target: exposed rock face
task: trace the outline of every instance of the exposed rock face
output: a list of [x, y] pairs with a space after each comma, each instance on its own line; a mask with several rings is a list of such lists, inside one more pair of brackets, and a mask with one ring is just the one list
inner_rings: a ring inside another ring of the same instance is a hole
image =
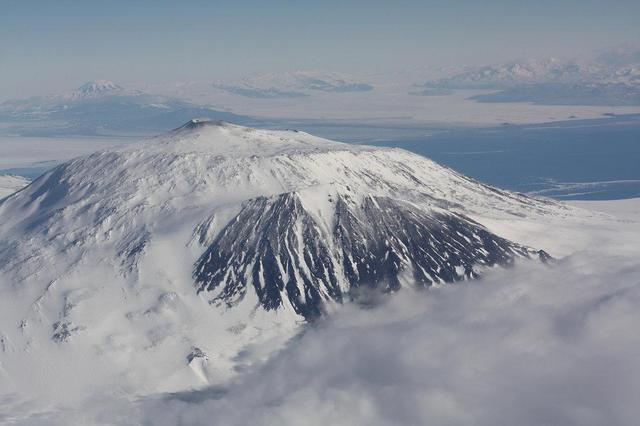
[[249, 288], [253, 287], [262, 306], [268, 311], [287, 305], [292, 306], [296, 313], [309, 319], [321, 315], [323, 301], [343, 302], [361, 287], [391, 291], [399, 289], [403, 277], [419, 286], [427, 287], [435, 283], [452, 282], [478, 276], [480, 268], [494, 265], [509, 266], [516, 257], [547, 259], [548, 255], [496, 236], [474, 221], [460, 214], [429, 211], [389, 197], [367, 196], [358, 204], [347, 195], [337, 196], [332, 221], [334, 225], [331, 234], [327, 235], [304, 206], [296, 193], [285, 193], [271, 198], [261, 197], [249, 201], [213, 241], [195, 265], [194, 276], [199, 291], [208, 291], [215, 295], [210, 302], [233, 306], [243, 299]]
[[315, 222], [302, 206], [298, 197], [293, 193], [285, 193], [270, 199], [262, 197], [249, 201], [200, 258], [196, 264], [194, 276], [200, 290], [212, 291], [222, 287], [215, 299], [232, 305], [243, 298], [249, 286], [253, 286], [263, 307], [268, 310], [283, 306], [283, 297], [287, 298], [297, 313], [308, 317], [319, 314], [323, 298], [341, 301], [338, 272], [329, 244]]

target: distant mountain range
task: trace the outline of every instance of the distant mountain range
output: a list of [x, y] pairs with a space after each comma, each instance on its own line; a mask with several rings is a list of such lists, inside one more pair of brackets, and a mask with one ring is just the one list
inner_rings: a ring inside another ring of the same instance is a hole
[[182, 99], [161, 95], [151, 94], [136, 90], [129, 90], [110, 81], [100, 80], [89, 82], [67, 93], [7, 101], [0, 104], [0, 128], [5, 134], [24, 135], [69, 135], [73, 134], [94, 135], [137, 134], [152, 134], [174, 128], [195, 115], [247, 124], [253, 124], [257, 121], [249, 117], [218, 110], [208, 106], [198, 105]]
[[548, 83], [536, 83], [510, 87], [495, 93], [481, 94], [469, 98], [477, 101], [490, 103], [527, 102], [543, 105], [583, 105], [606, 106], [629, 106], [640, 105], [640, 86], [620, 83], [579, 82], [573, 83], [552, 82]]
[[213, 84], [214, 88], [244, 97], [269, 99], [276, 98], [293, 98], [310, 97], [313, 93], [328, 92], [334, 93], [363, 92], [375, 90], [372, 85], [342, 74], [326, 72], [297, 71], [292, 73], [265, 74], [235, 82], [218, 82]]
[[552, 58], [511, 62], [494, 66], [466, 67], [450, 76], [418, 84], [411, 93], [415, 95], [432, 96], [447, 94], [454, 90], [466, 89], [497, 90], [497, 93], [483, 94], [471, 98], [483, 102], [530, 102], [550, 105], [640, 105], [640, 61], [636, 62], [638, 55], [627, 55], [615, 61], [608, 57], [600, 57], [593, 61], [569, 61]]
[[[313, 117], [337, 116], [336, 111], [346, 111], [350, 119], [371, 116], [371, 108], [377, 108], [375, 117], [396, 116], [397, 104], [403, 107], [403, 117], [424, 116], [421, 100], [415, 97], [446, 96], [457, 90], [482, 90], [468, 95], [471, 100], [490, 103], [518, 102], [557, 105], [640, 106], [640, 53], [625, 51], [600, 56], [590, 61], [576, 61], [552, 59], [518, 61], [494, 66], [429, 69], [406, 78], [395, 74], [370, 74], [365, 77], [322, 71], [304, 71], [264, 74], [240, 80], [210, 82], [190, 82], [170, 87], [156, 87], [156, 93], [130, 89], [106, 80], [92, 81], [65, 93], [0, 102], [0, 134], [23, 136], [105, 135], [151, 135], [174, 128], [192, 117], [204, 117], [252, 126], [282, 126], [285, 120], [299, 117], [299, 111], [315, 110]], [[416, 84], [418, 76], [431, 75], [430, 80]], [[248, 112], [243, 115], [229, 111]], [[434, 104], [425, 99], [425, 104]]]

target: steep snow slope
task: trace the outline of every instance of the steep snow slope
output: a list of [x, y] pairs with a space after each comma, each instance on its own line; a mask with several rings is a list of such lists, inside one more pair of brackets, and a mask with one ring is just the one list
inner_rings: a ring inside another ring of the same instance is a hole
[[348, 145], [293, 131], [266, 131], [206, 120], [194, 120], [164, 136], [71, 160], [44, 174], [23, 190], [0, 202], [0, 370], [3, 386], [15, 392], [54, 394], [56, 398], [75, 398], [98, 383], [102, 391], [144, 394], [148, 392], [169, 391], [220, 381], [248, 363], [263, 352], [241, 350], [258, 343], [264, 352], [293, 334], [300, 323], [372, 289], [395, 291], [404, 286], [426, 287], [479, 276], [484, 268], [510, 264], [518, 258], [548, 259], [530, 231], [535, 224], [582, 215], [577, 209], [488, 187], [415, 154], [400, 150]]

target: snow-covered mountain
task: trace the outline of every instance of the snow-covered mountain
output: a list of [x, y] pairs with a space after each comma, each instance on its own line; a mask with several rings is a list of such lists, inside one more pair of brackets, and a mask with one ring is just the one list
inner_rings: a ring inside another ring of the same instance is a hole
[[125, 88], [107, 80], [98, 80], [92, 81], [86, 83], [70, 93], [63, 96], [72, 99], [86, 99], [104, 96], [110, 96], [124, 92]]
[[76, 89], [59, 94], [12, 100], [0, 103], [0, 121], [3, 125], [3, 132], [14, 135], [30, 135], [43, 136], [76, 134], [89, 135], [138, 134], [154, 134], [174, 128], [194, 116], [206, 116], [243, 123], [256, 123], [251, 118], [215, 109], [206, 105], [200, 105], [174, 97], [146, 93], [138, 90], [127, 89], [110, 81], [99, 80], [88, 82]]
[[128, 90], [121, 86], [106, 80], [96, 80], [87, 82], [79, 87], [66, 92], [41, 96], [37, 96], [24, 99], [13, 99], [0, 103], [0, 113], [4, 116], [18, 118], [22, 116], [29, 116], [33, 119], [41, 115], [49, 115], [56, 112], [66, 110], [75, 104], [79, 104], [85, 101], [91, 101], [95, 102], [101, 99], [113, 97], [134, 96], [139, 96], [144, 93], [134, 90]]
[[213, 87], [238, 96], [267, 99], [276, 98], [296, 98], [307, 97], [319, 92], [341, 93], [352, 92], [366, 92], [375, 89], [372, 85], [347, 75], [333, 72], [305, 71], [295, 71], [295, 72], [263, 74], [235, 82], [219, 82], [213, 83]]
[[484, 94], [471, 98], [483, 102], [530, 102], [548, 105], [640, 105], [640, 63], [620, 63], [616, 62], [559, 60], [552, 57], [540, 60], [516, 61], [494, 66], [466, 67], [452, 75], [417, 84], [410, 94], [426, 96], [441, 95], [457, 89], [478, 89], [501, 90], [497, 93]]
[[36, 386], [42, 374], [64, 381], [73, 373], [78, 391], [94, 383], [144, 393], [144, 389], [174, 390], [220, 379], [248, 361], [237, 356], [244, 345], [290, 336], [301, 321], [312, 320], [339, 305], [379, 291], [394, 292], [406, 287], [421, 288], [475, 278], [487, 268], [510, 265], [519, 259], [548, 260], [543, 248], [506, 238], [519, 223], [526, 228], [536, 221], [576, 214], [563, 205], [489, 187], [405, 150], [342, 144], [294, 131], [267, 131], [207, 120], [193, 120], [166, 135], [72, 160], [51, 170], [23, 189], [0, 202], [0, 354], [0, 375], [14, 386]]
[[517, 61], [495, 66], [473, 67], [450, 77], [440, 80], [438, 84], [459, 88], [482, 88], [487, 87], [492, 88], [509, 86], [517, 84], [548, 82], [564, 82], [591, 81], [601, 78], [603, 71], [599, 66], [564, 61], [553, 58], [548, 58], [541, 60]]
[[493, 66], [473, 67], [467, 67], [452, 75], [427, 83], [427, 85], [454, 88], [501, 88], [510, 87], [515, 85], [541, 83], [579, 83], [584, 82], [617, 83], [631, 84], [637, 81], [637, 64], [627, 64], [620, 66], [615, 66], [594, 62], [563, 60], [552, 58], [547, 58], [539, 60], [516, 61]]

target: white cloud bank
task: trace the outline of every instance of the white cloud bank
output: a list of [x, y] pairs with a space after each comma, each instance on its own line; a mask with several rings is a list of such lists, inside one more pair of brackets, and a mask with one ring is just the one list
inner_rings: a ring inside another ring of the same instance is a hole
[[496, 270], [482, 280], [416, 293], [404, 290], [373, 310], [346, 307], [330, 321], [309, 330], [257, 369], [244, 374], [227, 387], [154, 397], [136, 402], [96, 399], [79, 410], [49, 412], [24, 418], [24, 423], [35, 424], [44, 419], [49, 424], [257, 425], [516, 425], [633, 425], [640, 417], [640, 332], [640, 266], [636, 260], [595, 251], [574, 255], [551, 267], [527, 263], [505, 271]]
[[416, 294], [407, 291], [389, 299], [384, 306], [367, 310], [346, 308], [330, 322], [308, 332], [259, 369], [246, 375], [222, 395], [212, 392], [209, 399], [187, 394], [144, 402], [139, 408], [141, 419], [157, 424], [298, 425], [350, 424], [385, 425], [410, 424], [459, 425], [543, 424], [586, 425], [632, 425], [640, 418], [640, 332], [640, 265], [636, 262], [595, 252], [573, 256], [552, 267], [525, 264], [508, 271], [497, 271], [483, 281], [452, 286]]

